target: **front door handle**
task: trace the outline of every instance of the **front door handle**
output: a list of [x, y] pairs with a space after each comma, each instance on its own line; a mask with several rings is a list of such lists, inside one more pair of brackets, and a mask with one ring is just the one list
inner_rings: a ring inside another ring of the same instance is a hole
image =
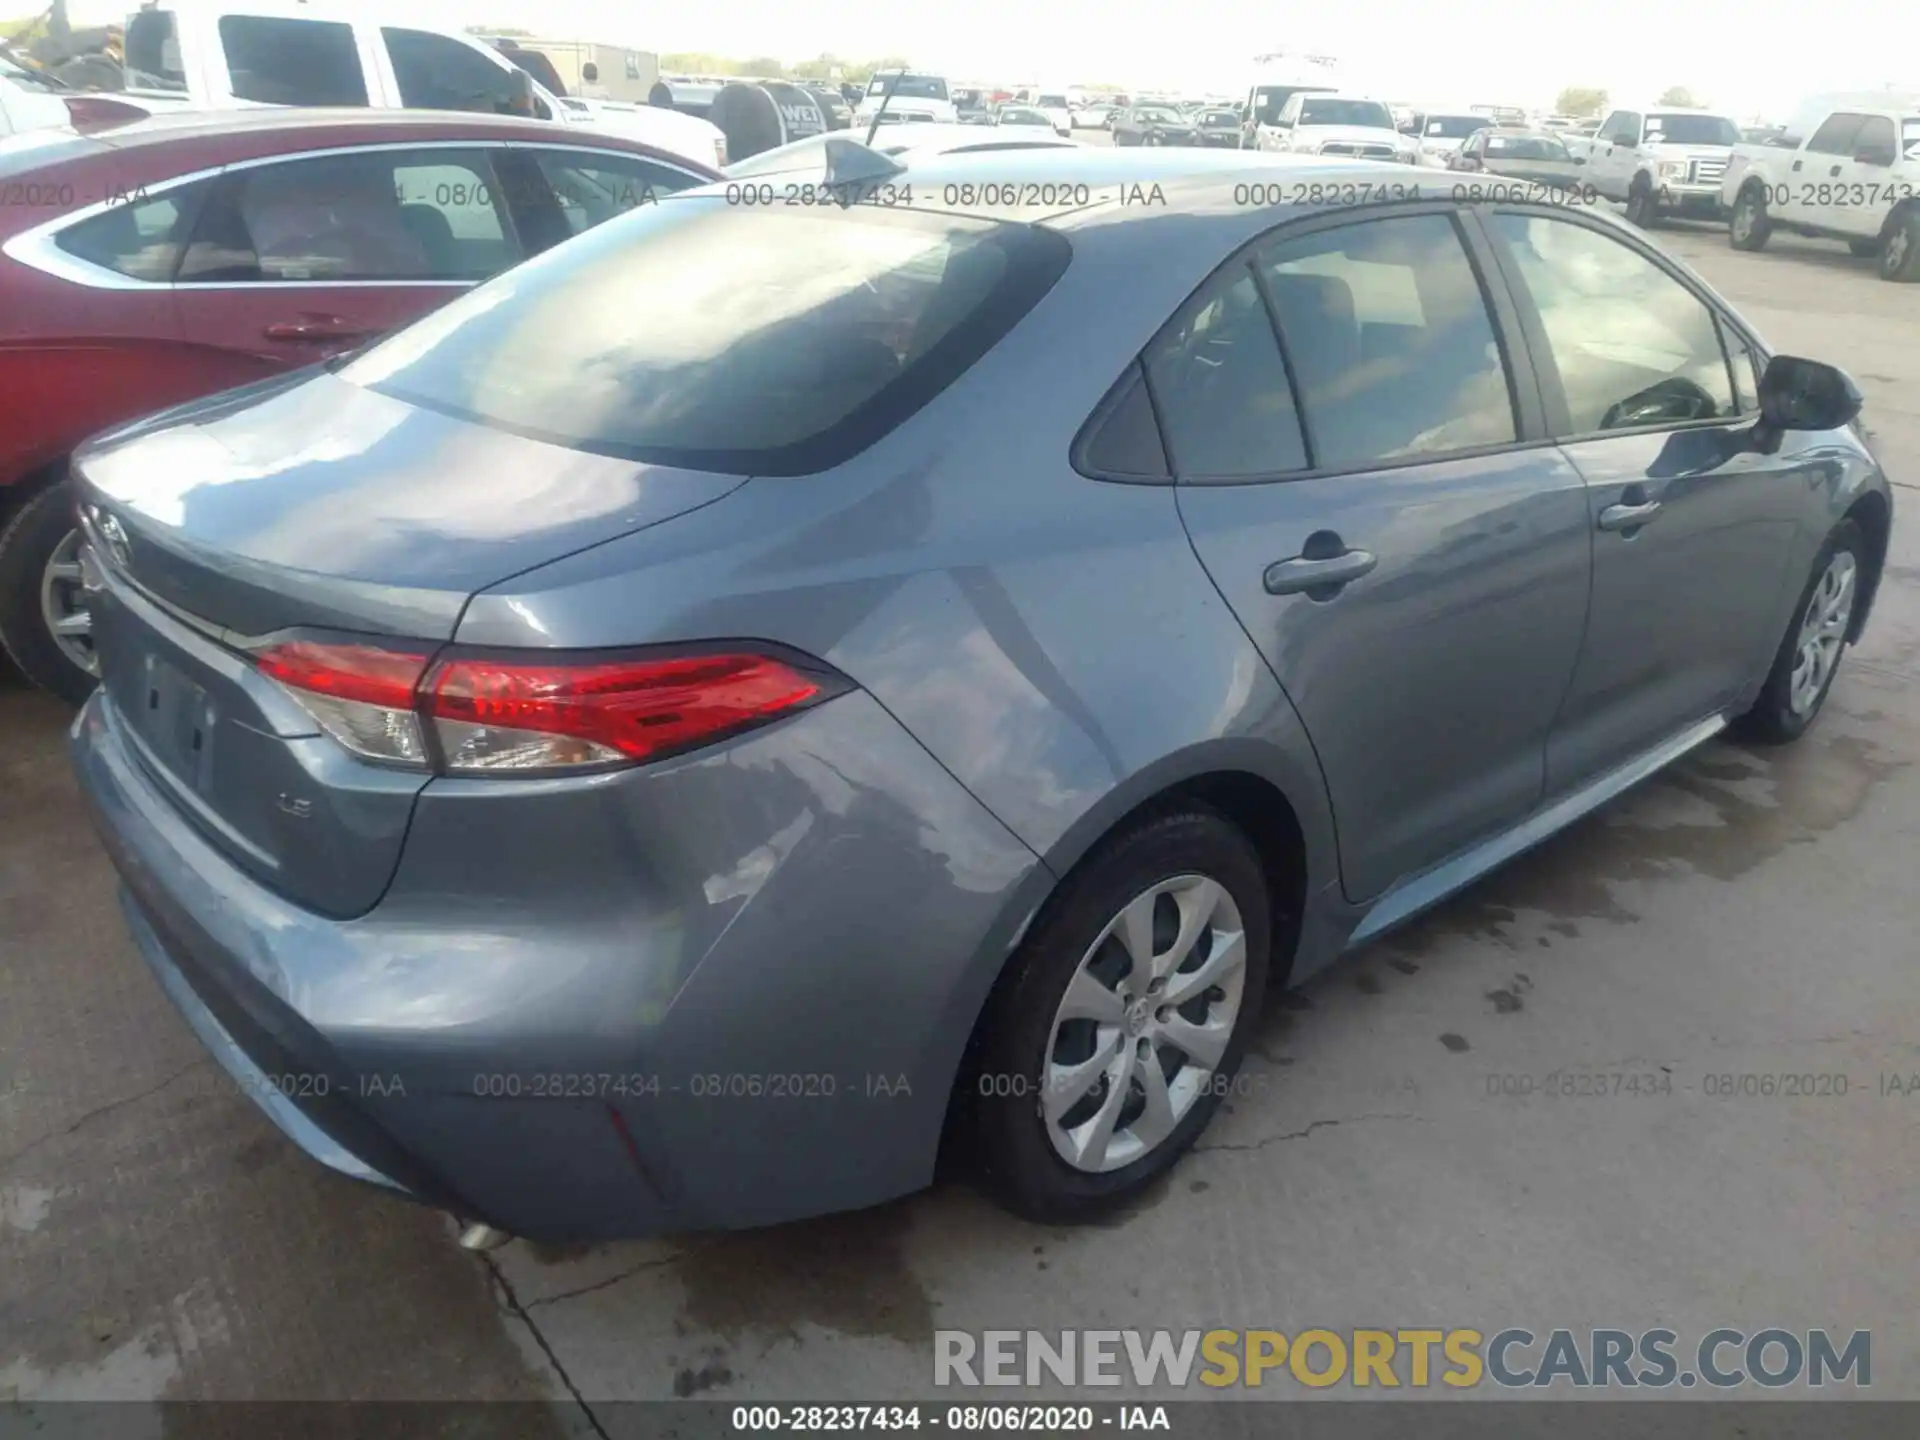
[[265, 338], [276, 341], [299, 343], [326, 343], [361, 340], [372, 334], [372, 330], [363, 324], [337, 317], [309, 315], [298, 320], [278, 322], [267, 325], [263, 332]]
[[1303, 555], [1269, 565], [1264, 573], [1263, 582], [1267, 592], [1275, 596], [1307, 593], [1312, 598], [1329, 598], [1348, 583], [1369, 573], [1376, 567], [1377, 559], [1372, 553], [1360, 550], [1346, 550], [1340, 553], [1322, 557]]
[[1661, 509], [1660, 501], [1647, 501], [1635, 504], [1621, 503], [1608, 506], [1600, 511], [1597, 523], [1600, 530], [1611, 532], [1633, 530], [1650, 522]]

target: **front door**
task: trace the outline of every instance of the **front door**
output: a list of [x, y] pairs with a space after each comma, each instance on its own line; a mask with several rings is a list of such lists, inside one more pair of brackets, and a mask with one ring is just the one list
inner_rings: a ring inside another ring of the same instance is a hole
[[1548, 750], [1547, 794], [1556, 796], [1721, 712], [1763, 673], [1780, 636], [1794, 541], [1816, 473], [1806, 444], [1790, 435], [1772, 457], [1744, 448], [1752, 424], [1750, 363], [1736, 391], [1720, 322], [1708, 302], [1652, 256], [1608, 228], [1558, 213], [1500, 209], [1487, 223], [1508, 256], [1535, 333], [1546, 411], [1565, 453], [1587, 481], [1593, 552], [1592, 604], [1577, 669]]
[[[1201, 561], [1288, 693], [1316, 748], [1332, 800], [1346, 895], [1361, 901], [1523, 817], [1541, 798], [1544, 742], [1565, 690], [1586, 614], [1589, 554], [1585, 494], [1578, 472], [1550, 443], [1521, 441], [1512, 378], [1454, 217], [1433, 210], [1289, 233], [1208, 284], [1150, 351], [1148, 369], [1178, 479], [1181, 510]], [[1277, 313], [1284, 358], [1262, 292]]]

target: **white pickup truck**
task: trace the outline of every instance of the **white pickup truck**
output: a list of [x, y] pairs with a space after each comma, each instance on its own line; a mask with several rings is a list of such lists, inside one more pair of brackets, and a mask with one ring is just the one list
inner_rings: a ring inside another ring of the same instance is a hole
[[1845, 240], [1855, 255], [1877, 257], [1879, 275], [1893, 282], [1920, 282], [1920, 95], [1873, 93], [1829, 98], [1810, 104], [1774, 142], [1738, 146], [1722, 186], [1722, 202], [1729, 208], [1729, 241], [1736, 250], [1760, 251], [1775, 231]]
[[723, 132], [707, 121], [661, 108], [569, 104], [495, 49], [471, 36], [368, 18], [368, 12], [301, 0], [253, 0], [216, 5], [187, 0], [167, 7], [152, 2], [127, 17], [124, 28], [124, 96], [148, 110], [218, 110], [267, 105], [440, 109], [524, 114], [562, 124], [616, 132], [711, 167], [727, 161]]
[[1716, 219], [1720, 212], [1721, 181], [1740, 136], [1732, 118], [1700, 110], [1658, 106], [1645, 109], [1613, 109], [1584, 152], [1588, 160], [1583, 182], [1608, 200], [1625, 203], [1629, 220], [1648, 227], [1666, 213]]

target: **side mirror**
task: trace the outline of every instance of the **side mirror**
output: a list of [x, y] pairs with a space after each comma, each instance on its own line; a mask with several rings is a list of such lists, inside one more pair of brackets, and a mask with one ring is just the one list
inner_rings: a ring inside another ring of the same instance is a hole
[[536, 101], [531, 78], [523, 71], [516, 67], [509, 72], [509, 113], [530, 118], [536, 115]]
[[1755, 428], [1756, 441], [1773, 442], [1785, 431], [1822, 431], [1840, 428], [1859, 416], [1864, 397], [1847, 374], [1835, 366], [1800, 357], [1777, 355], [1771, 359], [1759, 383], [1758, 395], [1761, 417]]

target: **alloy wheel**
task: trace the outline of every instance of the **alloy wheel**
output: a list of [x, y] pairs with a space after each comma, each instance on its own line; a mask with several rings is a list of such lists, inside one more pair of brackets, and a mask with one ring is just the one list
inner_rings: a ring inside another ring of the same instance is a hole
[[1857, 563], [1852, 553], [1842, 549], [1833, 554], [1809, 598], [1799, 634], [1798, 645], [1788, 688], [1788, 704], [1794, 715], [1806, 715], [1816, 706], [1839, 659], [1853, 609], [1856, 591]]
[[75, 529], [69, 531], [51, 553], [42, 574], [41, 593], [42, 614], [49, 634], [64, 657], [90, 676], [98, 676], [98, 657], [92, 640], [92, 621], [83, 586], [80, 558], [81, 534]]
[[1048, 1040], [1041, 1097], [1041, 1117], [1058, 1156], [1078, 1170], [1102, 1174], [1136, 1162], [1165, 1142], [1209, 1086], [1238, 1021], [1246, 975], [1246, 936], [1238, 908], [1225, 887], [1202, 875], [1188, 874], [1160, 881], [1137, 895], [1112, 918], [1081, 959], [1055, 1014]]

